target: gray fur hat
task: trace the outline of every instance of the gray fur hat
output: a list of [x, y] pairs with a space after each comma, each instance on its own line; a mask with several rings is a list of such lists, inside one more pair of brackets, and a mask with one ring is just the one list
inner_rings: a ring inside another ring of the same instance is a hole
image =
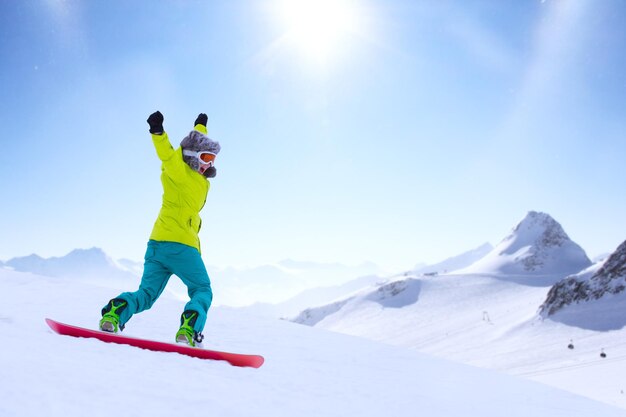
[[[193, 129], [181, 142], [180, 145], [183, 150], [188, 150], [196, 152], [203, 151], [214, 153], [216, 155], [220, 152], [221, 148], [219, 142], [212, 140], [207, 136]], [[184, 161], [193, 169], [197, 171], [200, 167], [198, 159], [192, 156], [183, 155]]]

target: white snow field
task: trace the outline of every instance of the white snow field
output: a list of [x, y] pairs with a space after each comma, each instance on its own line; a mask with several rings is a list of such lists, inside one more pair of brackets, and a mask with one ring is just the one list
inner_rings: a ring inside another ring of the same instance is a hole
[[[499, 277], [475, 275], [440, 275], [436, 277], [409, 278], [364, 290], [336, 303], [308, 310], [298, 317], [298, 321], [320, 328], [391, 344], [453, 361], [496, 370], [546, 383], [626, 409], [626, 331], [621, 323], [612, 323], [603, 319], [617, 316], [625, 307], [624, 296], [598, 302], [606, 314], [599, 314], [598, 306], [583, 304], [574, 306], [550, 319], [543, 319], [538, 313], [538, 308], [545, 299], [550, 287], [525, 285]], [[578, 327], [559, 322], [565, 315], [568, 323], [578, 322]], [[607, 329], [596, 330], [602, 322]], [[571, 340], [575, 349], [568, 349]], [[603, 349], [607, 357], [601, 357]]]
[[[211, 311], [205, 332], [207, 348], [264, 355], [267, 362], [259, 369], [233, 367], [223, 362], [205, 361], [175, 354], [152, 352], [126, 346], [107, 344], [91, 339], [78, 339], [54, 334], [43, 321], [47, 317], [76, 325], [93, 328], [97, 325], [100, 307], [119, 290], [62, 278], [44, 277], [0, 268], [0, 338], [2, 342], [0, 361], [2, 388], [0, 392], [0, 416], [165, 416], [180, 415], [241, 416], [440, 416], [489, 417], [516, 416], [551, 417], [626, 416], [625, 410], [531, 381], [497, 372], [454, 363], [411, 350], [278, 320], [258, 318], [241, 311], [217, 308]], [[165, 294], [151, 310], [135, 316], [128, 325], [125, 334], [166, 341], [171, 340], [176, 330], [183, 303]]]
[[[560, 225], [546, 213], [531, 212], [488, 254], [471, 266], [446, 274], [419, 274], [414, 271], [343, 296], [330, 303], [309, 308], [295, 318], [296, 322], [411, 349], [449, 360], [499, 371], [546, 383], [626, 409], [626, 292], [620, 292], [625, 286], [624, 265], [626, 250], [618, 248], [611, 256], [592, 265], [583, 250], [569, 238]], [[581, 297], [575, 285], [562, 290], [561, 299], [555, 300], [557, 305], [564, 304], [555, 314], [540, 313], [540, 309], [553, 285], [570, 276], [587, 282], [609, 259], [612, 267], [587, 287], [599, 297]]]

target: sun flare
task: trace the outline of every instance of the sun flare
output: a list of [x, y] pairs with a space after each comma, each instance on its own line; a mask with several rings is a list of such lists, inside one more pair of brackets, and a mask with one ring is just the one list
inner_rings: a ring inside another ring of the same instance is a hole
[[277, 0], [277, 12], [279, 17], [286, 29], [284, 37], [287, 43], [307, 58], [321, 64], [326, 64], [338, 53], [343, 43], [347, 41], [350, 35], [357, 30], [357, 11], [353, 0]]

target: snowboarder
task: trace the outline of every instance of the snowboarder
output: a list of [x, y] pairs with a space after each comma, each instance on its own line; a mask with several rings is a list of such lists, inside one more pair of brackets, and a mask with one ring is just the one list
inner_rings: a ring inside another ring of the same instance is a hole
[[163, 127], [164, 116], [158, 111], [149, 116], [147, 120], [158, 157], [161, 161], [161, 180], [163, 187], [162, 207], [153, 228], [147, 247], [142, 278], [138, 290], [134, 292], [124, 292], [104, 305], [99, 326], [101, 330], [114, 333], [123, 329], [132, 315], [149, 309], [160, 295], [172, 274], [176, 274], [187, 286], [190, 299], [181, 316], [181, 325], [175, 337], [176, 342], [196, 346], [203, 341], [202, 332], [213, 296], [209, 277], [202, 259], [198, 233], [202, 224], [199, 214], [205, 203], [210, 184], [208, 178], [216, 177], [215, 158], [221, 148], [218, 142], [211, 140], [207, 135], [207, 114], [200, 113], [194, 123], [194, 128], [182, 141], [178, 149], [173, 148]]

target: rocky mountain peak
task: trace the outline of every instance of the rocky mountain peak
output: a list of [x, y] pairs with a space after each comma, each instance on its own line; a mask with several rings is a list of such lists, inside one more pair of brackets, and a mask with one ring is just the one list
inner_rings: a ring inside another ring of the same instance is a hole
[[471, 266], [458, 272], [463, 273], [474, 273], [526, 275], [551, 275], [559, 278], [579, 271], [589, 266], [591, 262], [582, 248], [570, 239], [561, 225], [548, 214], [531, 210], [494, 249], [482, 259]]
[[548, 214], [534, 211], [530, 211], [527, 215], [514, 229], [512, 234], [508, 238], [510, 239], [517, 238], [523, 243], [533, 244], [540, 247], [556, 247], [560, 246], [565, 242], [570, 240], [561, 225]]
[[609, 257], [603, 265], [594, 276], [594, 278], [601, 279], [609, 281], [618, 279], [622, 279], [626, 280], [626, 241], [624, 241]]

